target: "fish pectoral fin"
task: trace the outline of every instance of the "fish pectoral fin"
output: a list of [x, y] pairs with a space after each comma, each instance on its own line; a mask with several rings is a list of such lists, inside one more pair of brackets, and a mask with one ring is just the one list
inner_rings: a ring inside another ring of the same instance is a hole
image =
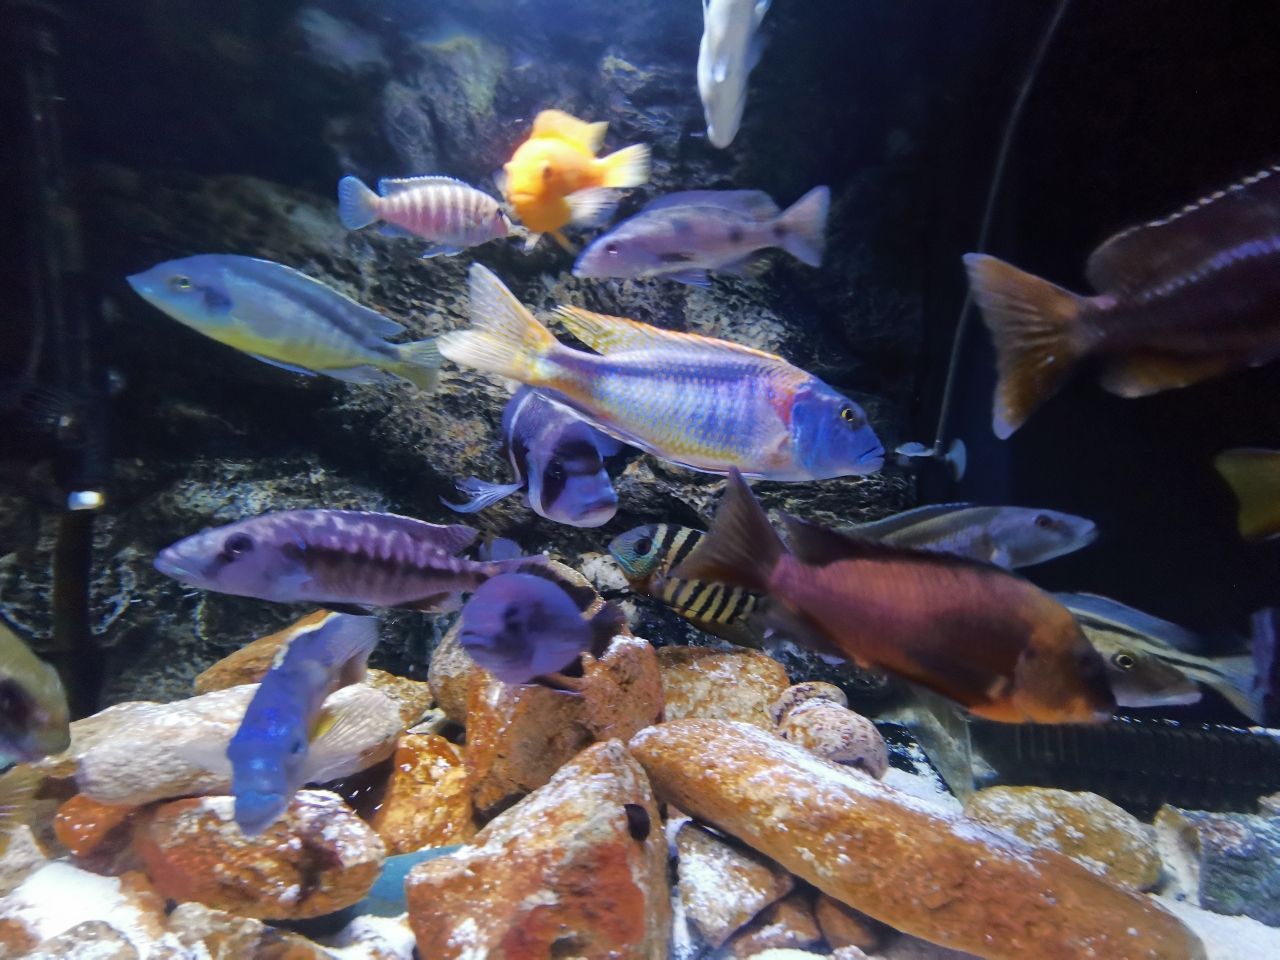
[[530, 252], [536, 247], [542, 236], [541, 232], [528, 231], [524, 237], [523, 248], [526, 253]]
[[427, 246], [420, 256], [423, 259], [429, 259], [438, 256], [452, 256], [461, 253], [465, 248], [456, 245], [436, 244]]
[[415, 234], [411, 231], [405, 228], [391, 224], [384, 224], [378, 228], [376, 232], [381, 236], [389, 238], [408, 239], [414, 238]]
[[742, 258], [723, 265], [717, 268], [717, 272], [728, 275], [749, 278], [759, 277], [768, 267], [771, 259], [767, 253], [754, 252]]
[[1213, 357], [1186, 357], [1155, 353], [1145, 353], [1107, 359], [1098, 379], [1104, 390], [1126, 398], [1136, 398], [1187, 386], [1222, 374], [1235, 365], [1231, 358]]
[[190, 764], [215, 775], [231, 776], [232, 764], [226, 753], [227, 742], [220, 739], [201, 741], [193, 741], [179, 744], [173, 747], [173, 753]]
[[371, 616], [374, 608], [351, 603], [324, 603], [323, 607], [334, 612], [365, 617]]
[[590, 227], [601, 226], [612, 216], [618, 202], [618, 194], [616, 190], [604, 188], [592, 188], [568, 194], [565, 199], [570, 209], [570, 222], [578, 226]]
[[705, 289], [711, 286], [706, 269], [691, 269], [662, 275], [670, 279], [680, 283]]
[[469, 500], [461, 504], [455, 504], [441, 497], [440, 502], [452, 510], [462, 513], [475, 513], [522, 489], [525, 485], [521, 482], [506, 484], [496, 484], [485, 481], [473, 476], [456, 483], [456, 487], [460, 492], [470, 496]]
[[311, 377], [316, 376], [317, 372], [299, 366], [274, 359], [258, 354], [248, 354], [253, 358], [262, 362], [287, 371], [298, 374]]
[[1013, 560], [1008, 550], [1003, 546], [995, 546], [991, 551], [989, 557], [989, 562], [993, 565], [1007, 569], [1013, 569]]
[[325, 369], [322, 373], [344, 382], [356, 384], [372, 384], [385, 383], [393, 379], [392, 375], [380, 369], [367, 365], [338, 369]]

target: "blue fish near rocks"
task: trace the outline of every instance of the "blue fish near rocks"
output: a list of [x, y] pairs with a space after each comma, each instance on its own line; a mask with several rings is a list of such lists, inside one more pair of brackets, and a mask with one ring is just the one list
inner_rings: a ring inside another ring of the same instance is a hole
[[830, 200], [828, 187], [816, 187], [783, 212], [767, 193], [751, 190], [710, 190], [673, 193], [652, 201], [637, 214], [592, 242], [577, 259], [573, 272], [577, 277], [630, 279], [660, 276], [696, 286], [706, 286], [708, 270], [733, 275], [749, 275], [761, 265], [763, 256], [770, 248], [780, 248], [810, 266], [820, 266], [825, 246], [825, 232]]
[[523, 387], [507, 402], [502, 421], [503, 446], [516, 479], [510, 484], [496, 484], [472, 477], [458, 483], [458, 489], [472, 498], [464, 504], [444, 503], [462, 514], [475, 512], [523, 489], [531, 510], [548, 520], [578, 527], [597, 527], [613, 519], [619, 502], [604, 462], [624, 450], [624, 445], [598, 430], [571, 410], [530, 387]]
[[363, 679], [366, 662], [378, 639], [376, 619], [332, 612], [302, 622], [281, 648], [248, 707], [240, 726], [227, 747], [227, 757], [231, 762], [235, 820], [244, 834], [258, 834], [283, 814], [295, 792], [306, 782], [306, 763], [311, 739], [323, 731], [317, 728], [324, 700], [335, 690]]

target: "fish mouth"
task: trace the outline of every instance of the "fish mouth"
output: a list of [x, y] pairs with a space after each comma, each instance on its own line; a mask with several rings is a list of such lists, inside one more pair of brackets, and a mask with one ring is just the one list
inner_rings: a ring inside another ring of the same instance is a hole
[[152, 285], [145, 278], [145, 274], [141, 273], [125, 277], [126, 281], [138, 295], [149, 301], [153, 293]]
[[875, 470], [883, 465], [886, 451], [882, 445], [877, 445], [864, 451], [858, 458], [858, 464], [863, 466], [874, 465]]
[[198, 571], [191, 565], [191, 561], [169, 549], [165, 549], [158, 554], [153, 564], [157, 571], [178, 581], [194, 585], [200, 578]]

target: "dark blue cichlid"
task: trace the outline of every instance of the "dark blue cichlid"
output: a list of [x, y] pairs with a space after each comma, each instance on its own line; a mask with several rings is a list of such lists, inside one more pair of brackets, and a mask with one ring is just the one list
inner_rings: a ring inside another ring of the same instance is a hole
[[473, 513], [523, 489], [531, 510], [549, 520], [579, 527], [595, 527], [605, 524], [615, 515], [618, 499], [603, 461], [622, 452], [624, 445], [600, 432], [572, 411], [528, 386], [521, 388], [505, 406], [502, 423], [503, 445], [517, 481], [510, 484], [495, 484], [472, 477], [458, 483], [458, 489], [472, 498], [462, 505], [444, 502], [458, 512]]

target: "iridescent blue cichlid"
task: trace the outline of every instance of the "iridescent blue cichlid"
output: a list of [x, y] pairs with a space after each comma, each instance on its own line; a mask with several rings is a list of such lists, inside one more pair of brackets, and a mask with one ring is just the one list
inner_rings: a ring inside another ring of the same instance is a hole
[[402, 325], [289, 267], [270, 261], [235, 255], [200, 255], [164, 262], [127, 279], [138, 295], [185, 326], [270, 364], [305, 375], [322, 374], [352, 383], [380, 383], [396, 376], [427, 392], [435, 388], [439, 358], [433, 340], [394, 344], [385, 339], [405, 332]]
[[325, 698], [337, 688], [362, 680], [367, 659], [378, 640], [376, 619], [330, 612], [306, 617], [296, 625], [261, 682], [226, 750], [231, 763], [236, 822], [245, 834], [258, 834], [283, 813], [296, 791], [306, 782], [308, 747], [316, 734]]
[[611, 436], [663, 459], [695, 470], [723, 474], [735, 467], [747, 476], [774, 480], [803, 481], [875, 472], [883, 464], [884, 450], [861, 408], [825, 383], [775, 355], [714, 338], [676, 332], [570, 307], [561, 308], [560, 317], [570, 332], [602, 356], [564, 347], [485, 267], [473, 265], [470, 276], [470, 312], [473, 328], [440, 336], [439, 351], [452, 361], [547, 390]]

